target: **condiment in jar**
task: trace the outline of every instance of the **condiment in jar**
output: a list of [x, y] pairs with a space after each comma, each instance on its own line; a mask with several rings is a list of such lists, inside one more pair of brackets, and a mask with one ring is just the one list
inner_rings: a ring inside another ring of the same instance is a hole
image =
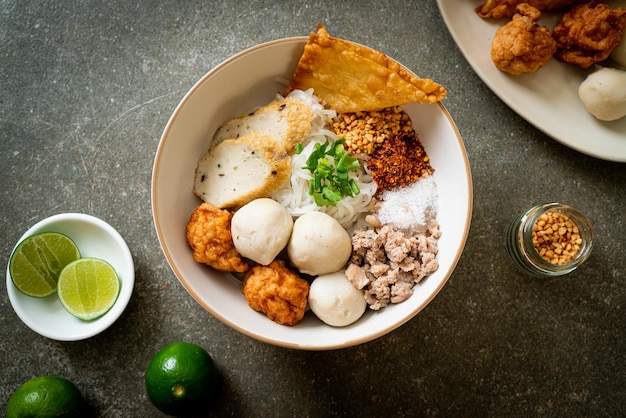
[[573, 271], [585, 261], [591, 253], [594, 235], [591, 223], [587, 218], [571, 206], [559, 203], [549, 203], [535, 206], [522, 214], [513, 221], [507, 231], [506, 244], [508, 253], [513, 263], [522, 271], [535, 276], [545, 277], [565, 275]]

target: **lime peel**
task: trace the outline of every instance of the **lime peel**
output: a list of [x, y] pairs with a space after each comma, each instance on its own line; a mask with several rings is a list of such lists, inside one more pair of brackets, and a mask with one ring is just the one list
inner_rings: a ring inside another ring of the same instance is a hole
[[13, 418], [39, 416], [53, 417], [76, 417], [85, 416], [85, 411], [86, 405], [83, 397], [78, 388], [69, 380], [58, 376], [48, 375], [33, 378], [25, 382], [13, 392], [6, 405], [6, 418]]
[[209, 353], [201, 347], [195, 344], [187, 342], [174, 342], [164, 347], [153, 356], [145, 372], [145, 382], [148, 398], [157, 409], [169, 415], [178, 416], [206, 416], [214, 403], [219, 389], [219, 375], [215, 364]]

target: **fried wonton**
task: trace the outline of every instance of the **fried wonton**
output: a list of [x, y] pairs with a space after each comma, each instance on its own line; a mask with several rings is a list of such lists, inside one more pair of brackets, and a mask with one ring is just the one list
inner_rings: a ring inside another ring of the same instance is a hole
[[414, 102], [423, 103], [434, 103], [443, 99], [447, 91], [440, 85], [429, 79], [418, 78], [408, 73], [396, 62], [388, 58], [381, 52], [330, 36], [324, 26], [319, 24], [316, 33], [311, 33], [301, 58], [288, 87], [286, 93], [296, 89], [305, 90], [313, 88], [314, 94], [321, 98], [327, 106], [339, 112], [373, 111]]
[[592, 1], [573, 8], [562, 16], [562, 20], [554, 27], [552, 35], [557, 43], [557, 50], [554, 56], [561, 61], [577, 65], [582, 68], [588, 68], [596, 63], [607, 59], [612, 51], [619, 43], [626, 29], [626, 8], [612, 8], [602, 3]]
[[486, 0], [485, 3], [480, 6], [475, 10], [478, 15], [483, 18], [491, 18], [496, 19], [505, 18], [511, 18], [516, 12], [518, 4], [527, 3], [541, 11], [552, 11], [564, 9], [576, 4], [583, 2], [585, 0]]

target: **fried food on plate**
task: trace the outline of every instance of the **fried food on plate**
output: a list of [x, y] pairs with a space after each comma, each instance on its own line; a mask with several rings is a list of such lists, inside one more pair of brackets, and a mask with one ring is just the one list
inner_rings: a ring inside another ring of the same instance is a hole
[[592, 1], [591, 2], [576, 6], [562, 16], [562, 20], [553, 28], [553, 36], [557, 42], [557, 50], [554, 56], [561, 61], [577, 65], [582, 68], [588, 68], [595, 63], [605, 60], [619, 43], [624, 33], [626, 26], [626, 8], [612, 8], [605, 4]]
[[510, 18], [517, 13], [517, 6], [523, 3], [527, 3], [531, 6], [536, 8], [541, 11], [552, 11], [565, 9], [579, 3], [581, 3], [585, 0], [486, 0], [484, 4], [475, 9], [476, 13], [483, 18], [492, 18], [496, 19], [505, 18]]
[[252, 268], [245, 277], [243, 285], [243, 292], [250, 307], [255, 310], [263, 313], [271, 320], [282, 325], [295, 325], [301, 321], [304, 315], [307, 303], [310, 285], [306, 280], [301, 278], [294, 272], [288, 269], [282, 260], [274, 260], [267, 266], [258, 265]]
[[193, 250], [194, 261], [206, 264], [220, 271], [233, 272], [246, 272], [250, 267], [237, 252], [234, 246], [230, 230], [232, 215], [229, 211], [219, 209], [208, 203], [201, 203], [192, 214], [186, 228], [186, 238], [188, 243]]
[[551, 35], [548, 27], [540, 26], [537, 22], [541, 16], [541, 11], [527, 4], [518, 5], [517, 11], [512, 20], [497, 30], [491, 44], [491, 57], [496, 67], [503, 71], [516, 76], [527, 73], [535, 72], [548, 63], [557, 47], [556, 42]]
[[313, 87], [314, 94], [322, 99], [326, 105], [340, 113], [362, 111], [372, 111], [413, 102], [426, 103], [434, 103], [443, 99], [447, 91], [440, 85], [429, 79], [418, 78], [409, 74], [396, 62], [388, 58], [381, 52], [330, 36], [324, 26], [319, 24], [316, 33], [312, 32], [294, 74], [286, 91], [287, 93], [295, 89], [306, 90]]

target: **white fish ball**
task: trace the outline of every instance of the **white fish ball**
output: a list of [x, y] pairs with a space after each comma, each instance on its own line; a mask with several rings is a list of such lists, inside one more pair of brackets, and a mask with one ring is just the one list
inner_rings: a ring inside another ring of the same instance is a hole
[[315, 276], [338, 271], [346, 264], [351, 255], [352, 249], [351, 239], [347, 231], [331, 216], [322, 212], [314, 211], [301, 216], [294, 222], [292, 234], [287, 247], [289, 257], [292, 263], [303, 273]]
[[269, 265], [286, 246], [289, 240], [293, 226], [293, 219], [287, 210], [279, 203], [267, 197], [253, 200], [236, 211], [232, 218], [231, 225], [231, 232], [235, 248], [239, 254], [262, 265]]
[[308, 301], [311, 309], [317, 317], [327, 324], [332, 326], [341, 327], [349, 325], [355, 322], [362, 316], [366, 309], [367, 304], [362, 291], [355, 288], [345, 275], [345, 269], [340, 271], [320, 276], [314, 279], [310, 287]]
[[590, 74], [581, 84], [579, 88], [579, 96], [588, 112], [600, 120], [607, 121], [611, 121], [619, 119], [626, 116], [626, 72], [618, 69], [605, 67], [598, 70]]

